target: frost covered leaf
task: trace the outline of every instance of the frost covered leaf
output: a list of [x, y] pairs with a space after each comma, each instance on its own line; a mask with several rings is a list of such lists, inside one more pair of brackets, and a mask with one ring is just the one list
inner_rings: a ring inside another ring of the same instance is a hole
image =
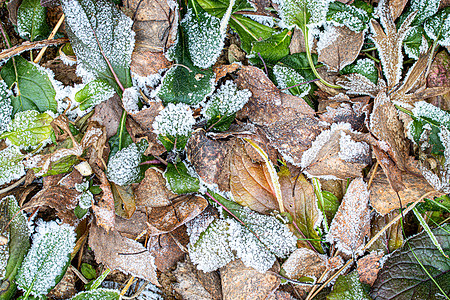
[[130, 146], [133, 142], [131, 136], [128, 132], [126, 126], [127, 113], [123, 112], [122, 113], [116, 134], [110, 137], [108, 141], [108, 142], [110, 146], [110, 152], [109, 157], [113, 156], [119, 151], [126, 147]]
[[158, 134], [158, 138], [167, 150], [170, 151], [174, 149], [183, 149], [186, 145], [192, 132], [192, 127], [195, 123], [190, 107], [188, 105], [181, 103], [174, 105], [173, 103], [169, 103], [159, 114], [155, 119], [153, 126], [154, 132]]
[[377, 84], [378, 80], [378, 70], [376, 69], [375, 62], [372, 60], [367, 58], [365, 59], [359, 59], [354, 63], [343, 68], [340, 73], [344, 75], [353, 73], [357, 73], [361, 75], [366, 77], [368, 79], [375, 85]]
[[[450, 261], [441, 254], [438, 249], [434, 246], [425, 231], [408, 240], [404, 247], [392, 253], [384, 263], [372, 288], [371, 295], [375, 300], [394, 299], [412, 299], [410, 298], [437, 300], [442, 298], [442, 293], [448, 295], [450, 292], [450, 286], [448, 283], [450, 279]], [[449, 234], [450, 226], [447, 224], [439, 228], [433, 229], [434, 234], [446, 254], [450, 255], [450, 241]], [[440, 289], [435, 285], [439, 285]]]
[[311, 87], [310, 84], [306, 84], [294, 86], [307, 81], [306, 79], [295, 70], [290, 67], [276, 64], [273, 69], [274, 76], [279, 88], [283, 90], [284, 93], [290, 94], [295, 96], [302, 97], [306, 96], [309, 92]]
[[199, 179], [190, 175], [188, 170], [186, 167], [184, 162], [181, 162], [175, 165], [168, 163], [165, 173], [164, 171], [164, 177], [167, 181], [168, 186], [173, 193], [178, 194], [194, 193], [199, 191], [200, 187]]
[[368, 204], [369, 202], [369, 193], [367, 189], [367, 184], [360, 178], [355, 178], [350, 184], [339, 208], [331, 224], [330, 229], [326, 237], [327, 242], [336, 243], [337, 249], [348, 255], [361, 254], [365, 239], [370, 233], [370, 212]]
[[423, 27], [418, 26], [414, 26], [408, 33], [403, 43], [404, 45], [405, 52], [409, 57], [417, 60], [421, 54], [425, 53], [427, 51], [428, 47], [428, 42], [426, 38], [424, 36], [424, 32], [425, 34]]
[[327, 300], [339, 300], [343, 299], [350, 300], [372, 300], [368, 293], [370, 289], [369, 286], [365, 285], [360, 282], [358, 272], [355, 271], [351, 273], [346, 275], [340, 275], [336, 281], [336, 282], [331, 293], [327, 295]]
[[191, 58], [194, 65], [204, 69], [208, 68], [214, 64], [221, 53], [224, 43], [225, 33], [220, 31], [220, 20], [217, 18], [198, 8], [195, 11], [189, 8], [184, 18], [180, 23], [186, 33], [188, 49]]
[[70, 299], [72, 300], [119, 300], [120, 298], [120, 292], [121, 291], [102, 288], [98, 288], [93, 290], [81, 292]]
[[55, 221], [45, 222], [41, 221], [37, 227], [36, 232], [33, 236], [33, 241], [30, 250], [24, 260], [19, 270], [16, 280], [18, 287], [24, 291], [27, 295], [31, 294], [37, 297], [47, 294], [61, 279], [65, 272], [70, 262], [70, 255], [75, 245], [76, 236], [72, 227], [66, 224], [58, 225]]
[[[284, 57], [289, 54], [289, 47], [291, 40], [292, 31], [285, 29], [284, 31], [275, 33], [265, 40], [252, 42], [252, 45], [249, 57], [249, 62], [255, 65], [262, 66], [264, 61], [267, 64], [275, 64]], [[260, 55], [263, 59], [261, 61]]]
[[108, 162], [107, 169], [106, 173], [109, 180], [121, 186], [125, 186], [138, 181], [143, 178], [143, 174], [139, 165], [140, 165], [143, 154], [148, 146], [147, 141], [143, 140], [137, 144], [133, 143], [119, 151], [111, 157]]
[[443, 46], [450, 46], [450, 7], [446, 7], [439, 11], [438, 13], [431, 17], [425, 22], [424, 29], [426, 33], [430, 38], [434, 40], [439, 44]]
[[287, 26], [291, 26], [296, 25], [302, 28], [309, 24], [316, 24], [320, 23], [325, 20], [330, 0], [278, 0], [275, 2], [281, 6], [279, 6], [281, 17], [282, 19]]
[[362, 176], [362, 169], [366, 167], [371, 161], [370, 148], [365, 142], [359, 142], [354, 140], [359, 134], [353, 131], [350, 124], [346, 123], [339, 123], [337, 124], [332, 124], [331, 129], [323, 131], [314, 141], [311, 148], [304, 152], [301, 163], [304, 172], [310, 177], [319, 177], [325, 179], [343, 179]]
[[3, 185], [20, 178], [25, 175], [25, 170], [23, 165], [22, 160], [24, 156], [20, 151], [19, 147], [12, 145], [0, 151], [0, 185]]
[[152, 168], [150, 168], [145, 171], [145, 177], [134, 190], [136, 197], [136, 203], [138, 206], [155, 207], [161, 207], [169, 205], [172, 203], [170, 199], [171, 199], [177, 196], [169, 190], [166, 185], [166, 181], [161, 173]]
[[124, 14], [112, 3], [106, 0], [95, 1], [89, 0], [62, 0], [62, 7], [66, 17], [66, 31], [69, 37], [73, 49], [79, 62], [77, 72], [83, 76], [86, 82], [95, 78], [105, 80], [120, 93], [120, 88], [115, 79], [115, 75], [124, 89], [132, 86], [130, 71], [131, 54], [134, 47], [134, 33], [132, 30], [132, 20]]
[[17, 88], [14, 95], [11, 96], [11, 102], [14, 114], [19, 111], [31, 110], [31, 109], [43, 112], [49, 110], [56, 113], [57, 107], [57, 103], [55, 99], [56, 93], [47, 73], [41, 68], [26, 60], [20, 56], [13, 57], [3, 67], [0, 72], [1, 76], [9, 88]]
[[351, 73], [343, 77], [346, 79], [339, 79], [335, 82], [347, 90], [347, 94], [352, 95], [368, 95], [374, 98], [378, 95], [381, 90], [385, 88], [385, 84], [383, 80], [379, 80], [378, 85], [375, 85], [370, 79], [365, 76], [358, 73]]
[[7, 88], [6, 84], [2, 79], [0, 82], [0, 134], [4, 132], [7, 128], [8, 125], [11, 121], [11, 117], [13, 109], [12, 105], [11, 104], [11, 99], [10, 97], [12, 94], [8, 88]]
[[[226, 12], [230, 4], [230, 0], [199, 0], [198, 3], [204, 10], [210, 14], [219, 18], [222, 18]], [[232, 12], [245, 11], [254, 11], [255, 7], [247, 0], [236, 0], [233, 5]]]
[[7, 131], [0, 135], [0, 138], [6, 138], [11, 143], [22, 149], [34, 148], [42, 143], [46, 143], [50, 137], [50, 136], [53, 131], [51, 124], [53, 118], [47, 113], [40, 113], [34, 110], [26, 110], [28, 111], [23, 111], [16, 114], [14, 119], [8, 126]]
[[313, 279], [319, 278], [322, 274], [327, 268], [327, 257], [307, 248], [299, 248], [292, 253], [287, 260], [283, 263], [282, 268], [285, 272], [286, 276], [291, 279], [297, 280], [303, 277], [307, 277]]
[[352, 5], [345, 4], [341, 2], [337, 1], [332, 1], [329, 5], [326, 17], [327, 21], [331, 21], [341, 25], [345, 25], [346, 26], [353, 31], [360, 32], [366, 29], [370, 18], [368, 14], [365, 10], [358, 8]]
[[41, 6], [40, 0], [24, 0], [18, 9], [17, 14], [17, 30], [20, 36], [25, 39], [32, 41], [36, 40], [36, 38], [46, 38], [48, 34], [49, 30], [46, 20], [47, 14], [46, 15], [47, 9]]
[[399, 24], [403, 23], [406, 18], [412, 13], [417, 12], [417, 14], [414, 19], [411, 25], [414, 26], [423, 26], [424, 22], [430, 17], [434, 15], [438, 10], [441, 0], [411, 0], [408, 8], [399, 18], [398, 22]]
[[80, 184], [76, 183], [75, 184], [75, 189], [82, 194], [78, 197], [78, 205], [83, 209], [87, 209], [91, 207], [93, 202], [94, 202], [94, 197], [92, 193], [89, 189], [89, 182], [87, 181]]
[[206, 104], [201, 112], [207, 121], [206, 127], [219, 131], [226, 131], [234, 120], [236, 112], [238, 112], [247, 102], [252, 93], [247, 90], [237, 90], [237, 85], [230, 80], [227, 81], [214, 93]]
[[84, 111], [93, 107], [102, 102], [107, 100], [113, 96], [115, 92], [109, 83], [104, 80], [99, 80], [92, 81], [87, 84], [79, 91], [75, 95], [74, 100], [80, 103], [80, 110]]

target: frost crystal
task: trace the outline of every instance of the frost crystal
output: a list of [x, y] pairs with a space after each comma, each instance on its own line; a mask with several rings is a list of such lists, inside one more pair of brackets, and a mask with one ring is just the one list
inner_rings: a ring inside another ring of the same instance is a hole
[[367, 157], [370, 149], [369, 145], [364, 142], [356, 142], [348, 135], [344, 132], [341, 132], [341, 137], [339, 141], [340, 146], [340, 150], [338, 154], [339, 158], [347, 162], [360, 162], [362, 157], [363, 158]]
[[411, 110], [416, 118], [427, 118], [436, 122], [438, 122], [443, 126], [449, 127], [450, 129], [450, 114], [431, 104], [427, 102], [423, 101], [418, 101], [420, 102], [415, 103], [415, 107]]
[[437, 41], [437, 43], [443, 46], [450, 46], [450, 10], [448, 7], [441, 10], [435, 15], [431, 17], [425, 22], [424, 29], [427, 35], [432, 39]]
[[305, 78], [292, 68], [285, 66], [279, 65], [275, 65], [273, 71], [276, 81], [278, 84], [278, 88], [283, 89], [283, 93], [290, 94], [300, 97], [306, 96], [309, 92], [311, 86], [308, 84], [304, 84], [290, 89], [286, 89], [298, 84], [306, 81]]
[[10, 97], [12, 93], [11, 92], [8, 88], [6, 84], [3, 80], [0, 80], [0, 134], [4, 132], [7, 128], [8, 125], [11, 121], [11, 116], [13, 109]]
[[37, 37], [45, 33], [49, 29], [46, 22], [47, 12], [46, 8], [41, 6], [40, 1], [34, 0], [24, 0], [17, 10], [17, 30], [20, 36], [26, 39], [33, 40]]
[[102, 80], [94, 80], [85, 85], [82, 89], [78, 90], [72, 99], [80, 103], [80, 109], [88, 112], [94, 108], [97, 105], [109, 99], [114, 96], [115, 92], [111, 85], [106, 82]]
[[159, 114], [155, 119], [153, 126], [154, 132], [163, 136], [189, 136], [192, 131], [192, 127], [195, 123], [195, 120], [192, 114], [192, 112], [189, 106], [185, 104], [181, 103], [176, 104], [169, 103]]
[[189, 51], [193, 64], [201, 68], [208, 68], [214, 64], [219, 56], [223, 48], [225, 35], [220, 32], [220, 20], [217, 18], [203, 11], [199, 11], [197, 17], [191, 8], [188, 11], [183, 19], [181, 23], [187, 34]]
[[365, 21], [369, 19], [367, 12], [359, 8], [355, 7], [351, 5], [343, 5], [344, 10], [339, 10], [328, 16], [326, 20], [331, 21], [337, 26], [345, 25], [351, 30], [355, 32], [359, 32], [367, 28]]
[[280, 5], [279, 10], [282, 19], [287, 26], [299, 25], [299, 21], [297, 16], [302, 14], [302, 11], [305, 7], [308, 13], [309, 11], [310, 19], [306, 20], [307, 24], [317, 24], [325, 21], [326, 15], [330, 1], [328, 0], [277, 0], [274, 2]]
[[317, 50], [320, 56], [321, 51], [326, 48], [333, 44], [339, 35], [337, 31], [335, 26], [331, 25], [327, 25], [326, 27], [325, 25], [325, 31], [320, 33], [319, 38], [319, 40], [317, 44]]
[[129, 113], [134, 114], [138, 112], [139, 110], [138, 104], [140, 95], [139, 90], [135, 87], [131, 87], [126, 89], [123, 93], [122, 102], [125, 110]]
[[102, 288], [98, 288], [93, 290], [81, 292], [72, 297], [71, 300], [82, 300], [86, 299], [93, 300], [107, 300], [120, 299], [120, 292], [121, 291], [117, 290]]
[[117, 152], [114, 156], [109, 159], [107, 167], [107, 179], [121, 186], [124, 186], [132, 183], [138, 179], [140, 175], [140, 171], [139, 164], [141, 163], [142, 155], [145, 149], [140, 149], [137, 144], [133, 143], [127, 147]]
[[31, 289], [31, 294], [37, 297], [47, 294], [49, 290], [56, 285], [55, 279], [63, 273], [67, 264], [70, 260], [70, 254], [74, 249], [76, 236], [72, 227], [66, 224], [58, 225], [55, 221], [45, 222], [40, 221], [37, 227], [37, 231], [33, 236], [33, 240], [32, 245], [20, 268], [16, 277], [16, 282], [19, 288], [25, 291]]
[[0, 185], [8, 183], [12, 181], [20, 178], [25, 175], [25, 170], [22, 161], [23, 156], [18, 147], [14, 145], [10, 145], [10, 146], [0, 151]]
[[[162, 77], [160, 73], [152, 74], [146, 77], [138, 75], [137, 73], [131, 72], [132, 76], [133, 86], [134, 86], [142, 91], [145, 95], [150, 96], [151, 92], [150, 88], [151, 89], [152, 89], [159, 85], [161, 82]], [[160, 72], [161, 72], [166, 69], [161, 69]]]
[[242, 107], [246, 104], [248, 100], [251, 96], [251, 92], [247, 89], [238, 91], [237, 86], [233, 81], [229, 80], [215, 93], [211, 97], [210, 101], [207, 103], [202, 111], [203, 116], [208, 120], [217, 117], [223, 117], [230, 116], [242, 109]]
[[88, 209], [91, 207], [94, 200], [93, 194], [89, 191], [89, 182], [87, 181], [80, 184], [75, 183], [75, 189], [81, 193], [78, 197], [78, 205], [83, 209]]
[[[414, 59], [416, 60], [419, 58], [420, 54], [426, 53], [428, 49], [428, 42], [426, 38], [422, 35], [423, 30], [419, 27], [415, 25], [408, 33], [404, 43], [404, 48], [405, 52], [409, 57]], [[418, 35], [421, 41], [420, 45], [416, 45], [415, 41], [417, 38]], [[410, 38], [412, 41], [409, 43]]]

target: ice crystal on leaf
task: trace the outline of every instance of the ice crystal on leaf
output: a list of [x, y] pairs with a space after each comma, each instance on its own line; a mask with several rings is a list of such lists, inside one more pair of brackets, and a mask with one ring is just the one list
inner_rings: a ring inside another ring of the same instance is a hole
[[432, 39], [442, 46], [450, 46], [450, 7], [445, 7], [432, 17], [428, 18], [424, 25], [424, 29], [427, 35]]
[[409, 7], [406, 12], [403, 13], [399, 18], [398, 23], [401, 24], [412, 12], [418, 12], [413, 21], [412, 25], [416, 26], [417, 25], [421, 26], [429, 17], [433, 15], [438, 11], [440, 0], [412, 0]]
[[419, 58], [420, 54], [425, 54], [428, 49], [428, 42], [426, 38], [424, 36], [424, 30], [422, 27], [416, 26], [415, 25], [408, 33], [404, 41], [404, 48], [405, 52], [409, 57], [417, 60]]
[[340, 150], [338, 154], [339, 158], [347, 162], [359, 162], [361, 159], [361, 157], [367, 157], [370, 150], [369, 146], [364, 142], [358, 142], [354, 141], [351, 137], [344, 132], [341, 132], [341, 137], [339, 140]]
[[0, 134], [4, 132], [7, 128], [8, 125], [11, 121], [11, 116], [13, 109], [11, 102], [10, 96], [12, 95], [11, 91], [8, 89], [6, 84], [2, 79], [0, 82]]
[[288, 88], [306, 81], [304, 77], [295, 70], [289, 67], [282, 65], [275, 65], [273, 69], [273, 73], [275, 77], [275, 79], [278, 84], [278, 88], [283, 89], [283, 93], [291, 94], [300, 97], [304, 97], [309, 93], [310, 89], [310, 85], [306, 84], [300, 85], [289, 89]]
[[75, 101], [80, 103], [79, 107], [81, 111], [87, 110], [88, 111], [94, 107], [102, 102], [107, 100], [113, 96], [115, 92], [109, 83], [103, 80], [94, 80], [85, 85], [84, 87], [75, 94], [74, 99]]
[[25, 175], [24, 167], [22, 161], [23, 155], [20, 151], [19, 147], [14, 145], [10, 145], [10, 146], [0, 151], [0, 185], [6, 184], [12, 181], [20, 178]]
[[78, 192], [82, 192], [81, 193], [78, 197], [78, 205], [83, 209], [89, 209], [92, 205], [94, 198], [93, 194], [89, 191], [89, 183], [90, 182], [86, 181], [80, 184], [75, 183], [75, 188]]
[[356, 32], [360, 32], [367, 28], [367, 24], [369, 19], [367, 12], [362, 9], [355, 7], [351, 5], [345, 4], [338, 1], [330, 2], [329, 8], [327, 12], [327, 21], [332, 21], [336, 25], [340, 26], [345, 25], [351, 30]]
[[46, 20], [47, 15], [45, 7], [42, 7], [39, 0], [23, 0], [17, 11], [17, 30], [19, 34], [22, 38], [27, 39], [33, 41], [38, 37], [45, 38], [48, 32], [48, 26]]
[[187, 12], [181, 23], [187, 34], [188, 47], [192, 61], [195, 65], [201, 68], [208, 68], [214, 64], [222, 51], [224, 43], [225, 34], [220, 31], [220, 19], [210, 15], [204, 11], [199, 10], [197, 16], [191, 8]]
[[415, 104], [415, 106], [412, 111], [414, 115], [414, 117], [419, 118], [426, 118], [449, 128], [450, 128], [450, 114], [431, 104], [427, 102], [423, 101], [420, 101]]
[[121, 186], [124, 186], [132, 183], [138, 180], [142, 174], [139, 166], [141, 162], [143, 154], [146, 148], [146, 146], [133, 143], [128, 146], [129, 147], [124, 148], [119, 151], [109, 159], [106, 172], [108, 180], [109, 180]]
[[93, 290], [80, 292], [80, 293], [71, 298], [71, 300], [83, 300], [87, 299], [92, 300], [118, 300], [121, 298], [120, 295], [120, 291], [111, 289], [99, 288]]
[[70, 255], [75, 245], [75, 241], [76, 237], [74, 232], [74, 228], [66, 224], [59, 225], [55, 221], [45, 222], [38, 222], [36, 232], [33, 236], [32, 245], [19, 270], [16, 280], [17, 286], [25, 292], [30, 291], [32, 295], [39, 297], [48, 293], [57, 283], [62, 278], [70, 260]]
[[[302, 28], [303, 24], [318, 24], [322, 22], [326, 19], [328, 8], [330, 1], [328, 0], [278, 0], [274, 2], [280, 5], [279, 10], [282, 19], [287, 26], [292, 26], [296, 25]], [[304, 13], [305, 10], [308, 13]]]
[[138, 104], [139, 102], [139, 98], [140, 94], [138, 89], [135, 87], [131, 87], [126, 89], [123, 93], [122, 102], [125, 110], [129, 113], [136, 114], [139, 110]]
[[364, 76], [369, 79], [372, 83], [376, 85], [378, 80], [378, 71], [373, 60], [367, 58], [365, 59], [359, 59], [354, 63], [345, 67], [341, 70], [341, 74], [345, 75], [346, 74], [357, 73]]

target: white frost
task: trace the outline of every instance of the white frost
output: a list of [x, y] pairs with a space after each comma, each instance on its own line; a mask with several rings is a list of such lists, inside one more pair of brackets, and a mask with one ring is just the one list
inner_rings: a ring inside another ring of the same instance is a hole
[[160, 134], [164, 136], [189, 136], [192, 131], [192, 127], [195, 123], [195, 120], [192, 114], [192, 112], [189, 106], [185, 104], [181, 103], [176, 104], [169, 103], [159, 114], [155, 119], [153, 126], [154, 131], [156, 134]]
[[121, 186], [127, 185], [133, 182], [139, 178], [140, 172], [139, 164], [141, 163], [142, 156], [143, 150], [138, 147], [134, 142], [127, 147], [122, 149], [109, 159], [107, 166], [107, 170], [106, 174], [108, 179], [109, 180]]

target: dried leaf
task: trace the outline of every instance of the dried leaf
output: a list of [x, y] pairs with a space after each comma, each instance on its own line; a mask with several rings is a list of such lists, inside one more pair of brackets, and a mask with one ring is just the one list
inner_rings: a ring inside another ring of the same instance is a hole
[[155, 285], [160, 286], [157, 279], [156, 268], [154, 264], [154, 257], [148, 252], [146, 248], [139, 243], [135, 241], [121, 236], [118, 232], [113, 230], [108, 232], [102, 228], [92, 223], [89, 236], [89, 245], [95, 253], [96, 262], [104, 264], [113, 270], [117, 269], [123, 272], [149, 281]]
[[339, 208], [331, 224], [330, 229], [326, 237], [326, 240], [331, 243], [336, 243], [337, 249], [348, 255], [361, 254], [365, 239], [370, 233], [370, 212], [368, 204], [369, 200], [369, 193], [367, 189], [367, 185], [362, 178], [355, 178], [350, 184]]
[[148, 230], [147, 221], [147, 215], [144, 211], [136, 210], [132, 217], [128, 219], [125, 219], [118, 216], [115, 217], [115, 225], [114, 230], [118, 232], [123, 236], [131, 239], [135, 239], [143, 233]]
[[95, 107], [95, 111], [92, 117], [91, 116], [91, 121], [94, 121], [103, 126], [104, 126], [106, 132], [106, 136], [108, 139], [115, 135], [119, 127], [121, 117], [123, 108], [122, 110], [120, 103], [120, 97], [115, 96], [105, 101]]
[[408, 2], [408, 0], [389, 0], [389, 8], [393, 21], [395, 21], [401, 14], [405, 7]]
[[310, 249], [304, 248], [299, 248], [291, 254], [287, 260], [283, 263], [282, 268], [285, 271], [288, 278], [296, 280], [302, 277], [308, 277], [312, 279], [319, 278], [327, 268], [327, 262], [328, 258], [324, 255], [321, 255], [314, 251]]
[[[399, 220], [391, 226], [385, 231], [383, 235], [375, 241], [369, 249], [370, 250], [379, 252], [380, 250], [387, 254], [391, 253], [402, 246], [404, 241], [402, 227], [402, 220]], [[372, 218], [371, 225], [371, 234], [372, 236], [376, 234], [386, 226], [392, 219], [398, 215], [398, 211], [392, 211], [384, 216], [378, 215]]]
[[114, 199], [115, 207], [115, 213], [120, 216], [124, 218], [128, 219], [132, 216], [136, 209], [135, 196], [132, 188], [130, 185], [126, 186], [120, 186], [112, 182], [110, 184]]
[[96, 217], [96, 224], [102, 227], [108, 231], [113, 230], [115, 225], [115, 211], [114, 198], [112, 192], [111, 187], [108, 181], [105, 173], [98, 168], [99, 167], [94, 166], [94, 170], [96, 174], [99, 178], [101, 183], [100, 186], [103, 192], [101, 199], [97, 204], [92, 206], [93, 211]]
[[144, 179], [141, 181], [135, 190], [136, 199], [136, 203], [138, 206], [151, 207], [161, 207], [166, 206], [171, 204], [171, 199], [175, 198], [177, 195], [173, 193], [168, 189], [166, 185], [166, 181], [163, 176], [162, 173], [154, 169], [150, 168], [151, 169], [146, 170]]
[[189, 239], [186, 233], [186, 228], [183, 226], [179, 227], [170, 233], [157, 236], [153, 236], [149, 238], [148, 242], [147, 247], [149, 251], [155, 258], [155, 265], [159, 271], [166, 272], [170, 270], [176, 263], [184, 258], [186, 254], [181, 247], [186, 247], [189, 241]]
[[375, 252], [373, 252], [361, 258], [357, 262], [357, 271], [359, 275], [359, 279], [361, 283], [364, 283], [372, 286], [375, 281], [377, 277], [378, 272], [381, 268], [380, 260], [383, 256], [383, 254], [378, 254]]

